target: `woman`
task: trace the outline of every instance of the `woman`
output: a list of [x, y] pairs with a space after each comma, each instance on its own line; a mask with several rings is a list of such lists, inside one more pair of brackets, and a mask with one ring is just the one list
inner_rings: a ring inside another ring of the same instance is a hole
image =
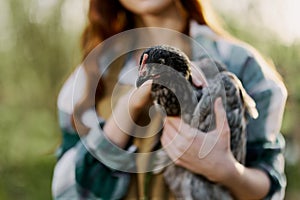
[[[210, 180], [223, 185], [238, 199], [283, 199], [286, 185], [283, 160], [284, 139], [279, 132], [287, 93], [283, 84], [276, 74], [252, 48], [225, 35], [223, 31], [213, 23], [207, 1], [195, 0], [148, 0], [129, 0], [109, 1], [90, 0], [89, 23], [83, 35], [82, 44], [84, 59], [99, 44], [109, 38], [123, 31], [144, 27], [156, 27], [165, 28], [180, 32], [193, 38], [207, 51], [209, 55], [225, 63], [230, 71], [234, 73], [240, 78], [249, 94], [256, 102], [260, 117], [256, 120], [250, 120], [247, 126], [247, 151], [246, 166], [242, 165], [235, 160], [230, 151], [228, 123], [225, 118], [224, 109], [219, 100], [215, 102], [215, 109], [217, 125], [216, 129], [205, 136], [199, 130], [194, 138], [190, 136], [192, 131], [188, 125], [182, 124], [179, 118], [168, 118], [165, 123], [161, 140], [163, 146], [175, 164], [202, 175]], [[149, 175], [147, 170], [138, 171], [132, 160], [126, 163], [127, 157], [121, 151], [125, 149], [130, 159], [133, 152], [143, 152], [145, 146], [151, 150], [151, 143], [146, 145], [128, 134], [132, 129], [132, 121], [139, 123], [145, 107], [149, 107], [151, 83], [147, 83], [138, 89], [133, 89], [132, 81], [126, 82], [120, 87], [123, 94], [121, 98], [117, 98], [113, 112], [108, 108], [113, 92], [112, 80], [116, 81], [122, 79], [117, 75], [122, 73], [122, 69], [129, 65], [137, 65], [139, 52], [128, 55], [113, 62], [106, 76], [102, 77], [96, 87], [94, 83], [101, 74], [101, 63], [86, 62], [73, 73], [63, 86], [58, 99], [58, 103], [60, 122], [63, 134], [63, 141], [58, 153], [58, 161], [55, 168], [52, 188], [54, 198], [121, 199], [137, 199], [141, 198], [168, 199], [174, 198], [164, 183], [160, 175]], [[180, 40], [175, 40], [167, 34], [153, 34], [150, 39], [158, 43], [168, 43], [190, 52], [190, 47]], [[208, 154], [199, 158], [199, 147], [207, 145], [207, 141], [215, 142], [214, 148], [210, 149]], [[91, 119], [89, 113], [96, 103], [100, 127], [94, 124]], [[201, 86], [201, 78], [194, 69], [193, 83], [197, 86]], [[79, 87], [79, 95], [72, 95], [73, 83]], [[107, 49], [104, 44], [98, 53], [104, 55]], [[188, 149], [180, 147], [190, 145]], [[112, 159], [108, 155], [116, 155]], [[81, 69], [85, 73], [78, 73]]]

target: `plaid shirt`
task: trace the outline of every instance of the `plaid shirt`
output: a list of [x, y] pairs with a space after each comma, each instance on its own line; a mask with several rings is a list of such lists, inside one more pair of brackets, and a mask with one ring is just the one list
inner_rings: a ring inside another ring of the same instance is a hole
[[[79, 94], [84, 94], [86, 78], [84, 73], [78, 73], [83, 68], [79, 66], [65, 83], [59, 94], [58, 101], [59, 121], [62, 132], [62, 143], [57, 153], [58, 161], [55, 167], [52, 186], [52, 191], [54, 199], [119, 199], [125, 196], [128, 191], [130, 180], [130, 173], [122, 172], [117, 169], [124, 169], [124, 167], [129, 171], [135, 167], [133, 162], [128, 162], [133, 159], [131, 148], [126, 153], [113, 145], [104, 137], [102, 127], [105, 122], [102, 118], [97, 116], [97, 121], [91, 109], [84, 113], [82, 120], [92, 128], [88, 135], [80, 140], [76, 130], [74, 130], [70, 120], [73, 112], [72, 103], [72, 96], [73, 84], [76, 79], [80, 84], [77, 88]], [[286, 88], [267, 64], [258, 62], [256, 58], [246, 45], [230, 42], [213, 33], [208, 27], [199, 25], [195, 22], [191, 22], [190, 35], [205, 48], [209, 55], [222, 62], [228, 67], [228, 70], [236, 74], [243, 84], [249, 95], [255, 100], [259, 115], [258, 119], [250, 119], [247, 128], [247, 147], [246, 166], [258, 168], [266, 172], [271, 180], [271, 187], [268, 195], [265, 199], [283, 199], [286, 185], [286, 178], [284, 172], [284, 162], [283, 151], [285, 146], [285, 142], [280, 130], [285, 103], [287, 96]], [[137, 74], [133, 74], [134, 79], [124, 80], [125, 84], [133, 84]], [[73, 103], [78, 102], [82, 96], [78, 95], [73, 97]], [[199, 59], [195, 53], [192, 60]]]

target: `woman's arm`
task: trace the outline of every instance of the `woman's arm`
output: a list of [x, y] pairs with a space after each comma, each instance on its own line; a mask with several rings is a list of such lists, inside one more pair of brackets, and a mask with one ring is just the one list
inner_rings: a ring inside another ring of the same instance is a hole
[[151, 96], [151, 87], [152, 81], [147, 81], [140, 87], [134, 89], [122, 97], [121, 97], [116, 106], [111, 116], [106, 123], [104, 127], [104, 131], [109, 140], [121, 148], [125, 147], [130, 137], [132, 130], [136, 124], [136, 122], [141, 112], [146, 106], [150, 104]]
[[[134, 168], [134, 164], [132, 161], [131, 153], [120, 149], [110, 142], [119, 143], [113, 140], [122, 136], [118, 129], [107, 126], [105, 125], [115, 123], [109, 120], [106, 122], [98, 118], [93, 109], [87, 111], [82, 115], [82, 120], [90, 129], [89, 134], [80, 138], [71, 123], [72, 109], [72, 104], [71, 102], [73, 97], [72, 90], [76, 74], [81, 68], [79, 67], [64, 84], [63, 88], [60, 92], [58, 101], [59, 115], [59, 120], [62, 131], [62, 144], [57, 154], [58, 158], [54, 171], [52, 183], [52, 193], [54, 199], [76, 199], [81, 197], [92, 198], [118, 199], [125, 195], [129, 183], [130, 177], [128, 173], [117, 170], [123, 167], [128, 170]], [[133, 110], [132, 115], [133, 119], [136, 118], [134, 112], [143, 106], [139, 103], [145, 104], [138, 99], [146, 100], [139, 95], [143, 94], [147, 96], [145, 90], [146, 86], [136, 91], [131, 95], [138, 98], [126, 98], [130, 95], [121, 98], [115, 112], [120, 118], [128, 108], [123, 104], [125, 99], [129, 100]], [[76, 80], [81, 82], [84, 87], [86, 79], [85, 73], [79, 73]], [[127, 144], [127, 133], [123, 140], [119, 140], [123, 145]], [[107, 129], [105, 134], [103, 130], [104, 125]], [[104, 135], [112, 136], [108, 140]], [[150, 97], [150, 89], [148, 86], [148, 92]], [[110, 162], [111, 158], [114, 161]]]
[[270, 189], [270, 180], [265, 172], [259, 169], [252, 168], [248, 168], [237, 162], [236, 161], [231, 172], [229, 172], [227, 177], [221, 181], [220, 182], [220, 183], [228, 188], [233, 194], [238, 199], [261, 199], [265, 197], [268, 193]]
[[[57, 153], [58, 160], [55, 166], [52, 183], [52, 194], [54, 199], [79, 199], [83, 196], [87, 198], [97, 198], [101, 197], [107, 199], [121, 198], [126, 193], [130, 177], [128, 173], [120, 172], [111, 168], [100, 162], [99, 157], [95, 157], [91, 154], [98, 148], [102, 152], [111, 144], [103, 137], [101, 137], [103, 134], [100, 126], [98, 120], [95, 120], [97, 130], [93, 129], [97, 133], [84, 137], [80, 138], [73, 128], [71, 123], [67, 121], [72, 118], [67, 113], [60, 110], [60, 123], [62, 130], [62, 143]], [[95, 149], [89, 146], [87, 141], [96, 139], [97, 145], [93, 145]], [[91, 112], [87, 112], [84, 116], [85, 117], [91, 114]], [[101, 125], [105, 123], [104, 121], [100, 121]]]
[[245, 167], [252, 169], [258, 169], [264, 172], [270, 180], [270, 189], [265, 199], [283, 199], [285, 194], [286, 180], [284, 169], [284, 158], [283, 153], [285, 146], [285, 141], [280, 131], [285, 104], [287, 96], [287, 91], [282, 81], [265, 61], [250, 50], [249, 46], [244, 44], [235, 44], [222, 38], [199, 37], [202, 45], [207, 49], [211, 56], [220, 60], [227, 66], [228, 70], [236, 74], [242, 83], [249, 95], [255, 100], [259, 116], [256, 120], [250, 119], [247, 128], [247, 153]]

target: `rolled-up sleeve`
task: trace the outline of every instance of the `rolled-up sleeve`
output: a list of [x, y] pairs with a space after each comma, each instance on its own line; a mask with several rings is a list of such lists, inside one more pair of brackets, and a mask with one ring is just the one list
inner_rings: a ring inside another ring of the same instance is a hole
[[[126, 159], [131, 156], [132, 151], [126, 151], [117, 147], [111, 143], [104, 135], [102, 127], [105, 121], [98, 117], [96, 113], [93, 109], [88, 110], [82, 115], [82, 120], [90, 129], [89, 134], [83, 137], [79, 137], [71, 122], [71, 118], [73, 114], [72, 101], [72, 88], [78, 68], [69, 78], [65, 83], [58, 97], [58, 106], [59, 122], [62, 132], [62, 142], [57, 152], [57, 162], [54, 170], [52, 184], [52, 194], [54, 199], [121, 199], [126, 193], [129, 185], [130, 177], [130, 173], [117, 170], [125, 167], [130, 168], [134, 168], [134, 162], [130, 162]], [[77, 81], [80, 80], [84, 86], [86, 80], [84, 76], [77, 76]], [[120, 152], [126, 152], [121, 155]]]
[[[271, 187], [266, 199], [283, 199], [284, 197], [286, 185], [286, 177], [284, 171], [284, 166], [285, 164], [283, 155], [285, 147], [285, 142], [284, 138], [280, 132], [285, 105], [287, 97], [287, 91], [283, 83], [270, 66], [262, 62], [258, 62], [250, 52], [240, 47], [236, 47], [232, 49], [231, 58], [229, 62], [234, 69], [237, 75], [241, 80], [245, 88], [251, 97], [255, 100], [257, 109], [259, 113], [259, 117], [256, 119], [249, 119], [247, 127], [247, 147], [246, 166], [260, 169], [266, 172], [270, 179], [271, 183]], [[236, 60], [235, 57], [239, 57]]]
[[[54, 199], [121, 199], [126, 193], [129, 185], [130, 177], [129, 173], [113, 169], [116, 168], [121, 168], [123, 164], [121, 160], [125, 160], [124, 154], [122, 155], [118, 152], [123, 150], [119, 149], [107, 140], [102, 134], [103, 132], [101, 126], [105, 121], [101, 121], [97, 130], [91, 128], [91, 131], [98, 131], [81, 138], [76, 142], [70, 137], [64, 136], [61, 148], [65, 150], [63, 154], [61, 154], [55, 167], [52, 184], [52, 192]], [[64, 132], [63, 134], [73, 135], [73, 133]], [[131, 162], [131, 166], [133, 166], [135, 162]], [[126, 153], [130, 156], [130, 152]], [[111, 161], [113, 158], [115, 162]]]

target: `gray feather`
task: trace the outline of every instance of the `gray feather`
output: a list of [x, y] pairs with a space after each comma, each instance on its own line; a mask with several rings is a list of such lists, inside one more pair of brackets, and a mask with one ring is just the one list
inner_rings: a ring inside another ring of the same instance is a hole
[[[146, 80], [157, 76], [152, 75], [160, 73], [159, 79], [153, 79], [152, 96], [155, 101], [165, 108], [167, 115], [181, 115], [184, 122], [204, 132], [208, 132], [214, 129], [216, 125], [213, 106], [216, 98], [221, 97], [226, 112], [231, 134], [231, 150], [234, 156], [240, 163], [244, 164], [246, 152], [246, 127], [247, 121], [246, 112], [252, 117], [256, 118], [258, 114], [253, 100], [246, 92], [238, 78], [232, 73], [226, 71], [226, 67], [220, 63], [204, 57], [198, 64], [201, 69], [207, 78], [208, 86], [201, 89], [194, 88], [189, 76], [190, 72], [190, 62], [184, 54], [179, 50], [171, 47], [160, 46], [147, 49], [146, 51], [151, 59], [152, 66], [148, 69], [146, 76], [140, 77], [137, 83], [141, 83]], [[229, 200], [233, 199], [230, 193], [222, 186], [211, 182], [204, 177], [193, 173], [183, 168], [173, 164], [166, 167], [166, 163], [170, 160], [165, 151], [160, 151], [155, 162], [155, 173], [163, 172], [164, 177], [167, 184], [174, 194], [177, 199], [225, 200]], [[167, 68], [171, 68], [177, 70], [182, 76], [175, 75], [173, 71]], [[179, 98], [183, 102], [179, 102], [174, 101], [174, 96]], [[163, 82], [167, 88], [158, 85]], [[171, 50], [171, 57], [169, 52], [164, 52]], [[163, 65], [157, 65], [164, 61]], [[166, 69], [169, 73], [164, 73]], [[217, 71], [214, 69], [217, 65]], [[178, 58], [180, 62], [176, 62]], [[169, 66], [165, 69], [165, 65]]]

